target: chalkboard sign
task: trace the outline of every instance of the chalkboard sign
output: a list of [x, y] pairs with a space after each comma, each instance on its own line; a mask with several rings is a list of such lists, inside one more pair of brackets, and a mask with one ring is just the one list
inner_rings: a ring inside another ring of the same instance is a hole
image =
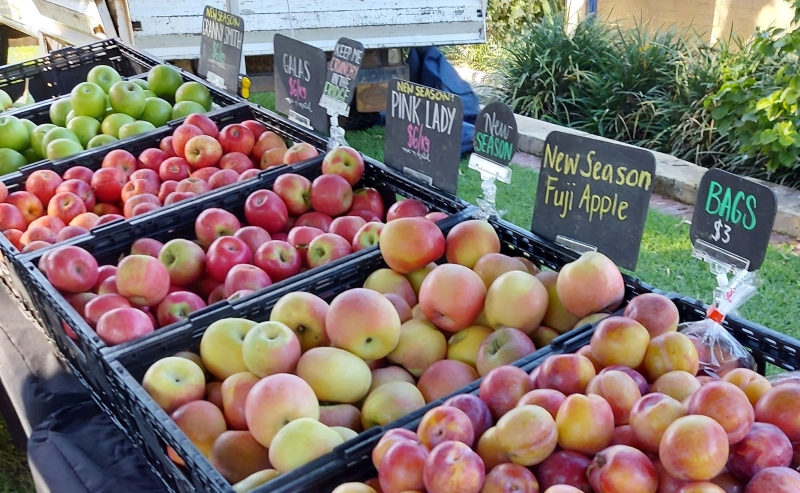
[[777, 211], [777, 200], [774, 191], [768, 187], [724, 171], [716, 169], [711, 169], [705, 173], [701, 181], [694, 210], [690, 232], [690, 237], [693, 244], [700, 240], [750, 261], [748, 270], [753, 271], [760, 267], [765, 257]]
[[515, 152], [518, 139], [518, 132], [515, 116], [509, 107], [502, 102], [496, 101], [485, 106], [478, 114], [475, 125], [473, 141], [474, 150], [470, 160], [469, 167], [490, 175], [506, 183], [510, 183], [511, 171], [508, 167]]
[[458, 168], [460, 159], [461, 135], [463, 116], [462, 102], [458, 96], [443, 91], [401, 80], [395, 78], [390, 81], [387, 93], [387, 104], [385, 130], [385, 149], [384, 160], [386, 164], [400, 171], [426, 181], [430, 184], [453, 194], [457, 191]]
[[631, 270], [635, 269], [655, 176], [655, 155], [644, 149], [558, 132], [551, 132], [546, 139], [533, 216], [532, 232], [554, 242], [558, 235], [594, 246], [618, 265]]
[[326, 55], [322, 50], [297, 40], [276, 33], [274, 37], [274, 62], [277, 79], [275, 86], [275, 99], [276, 109], [294, 121], [323, 133], [328, 133], [330, 119], [319, 103], [326, 80]]
[[347, 38], [340, 38], [336, 44], [328, 67], [326, 79], [320, 102], [321, 106], [328, 109], [330, 113], [345, 116], [349, 115], [350, 104], [354, 96], [358, 71], [362, 62], [365, 49], [361, 43]]
[[245, 29], [243, 18], [207, 5], [204, 11], [201, 37], [200, 56], [198, 63], [198, 72], [211, 83], [233, 94], [238, 94], [240, 66], [242, 58], [243, 42]]

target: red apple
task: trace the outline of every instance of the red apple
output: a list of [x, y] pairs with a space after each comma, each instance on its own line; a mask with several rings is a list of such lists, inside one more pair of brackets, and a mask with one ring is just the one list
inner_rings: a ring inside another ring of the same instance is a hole
[[345, 146], [341, 146], [327, 153], [322, 163], [322, 174], [337, 174], [347, 180], [351, 186], [355, 186], [360, 180], [364, 172], [365, 164], [362, 155], [353, 148]]
[[[325, 233], [323, 230], [307, 226], [297, 226], [291, 230], [287, 236], [287, 242], [295, 248], [301, 256], [301, 260], [306, 261], [308, 247], [313, 239]], [[271, 235], [274, 237], [277, 235]]]
[[96, 291], [98, 295], [109, 294], [119, 294], [116, 284], [116, 275], [111, 275], [97, 285]]
[[213, 167], [200, 168], [193, 171], [190, 176], [192, 178], [199, 179], [208, 183], [212, 175], [221, 170], [220, 168], [211, 166]]
[[151, 148], [144, 150], [138, 157], [137, 165], [138, 169], [148, 169], [157, 172], [160, 168], [161, 163], [168, 158], [172, 157], [160, 149]]
[[106, 203], [99, 203], [95, 205], [92, 211], [95, 214], [100, 217], [111, 214], [122, 215], [123, 211], [117, 206], [112, 204]]
[[353, 191], [353, 199], [350, 211], [366, 211], [370, 212], [380, 219], [383, 219], [385, 214], [385, 208], [383, 199], [379, 191], [373, 188], [366, 187]]
[[383, 223], [375, 222], [368, 222], [357, 231], [351, 243], [353, 251], [358, 251], [378, 245], [381, 231], [385, 225]]
[[215, 139], [219, 136], [219, 131], [215, 122], [205, 115], [197, 113], [194, 113], [187, 116], [184, 123], [188, 125], [193, 125], [200, 129], [204, 134]]
[[128, 178], [137, 168], [137, 158], [127, 151], [122, 149], [117, 149], [108, 153], [103, 159], [101, 167], [106, 168], [118, 169], [124, 173]]
[[471, 421], [476, 441], [487, 430], [493, 425], [493, 421], [491, 411], [485, 402], [477, 396], [472, 394], [462, 394], [451, 398], [444, 402], [443, 406], [451, 406], [459, 409], [467, 415]]
[[386, 220], [388, 222], [398, 218], [407, 217], [423, 217], [429, 213], [428, 207], [422, 202], [416, 199], [403, 199], [393, 204], [388, 210]]
[[141, 179], [136, 179], [126, 183], [121, 192], [121, 197], [123, 204], [127, 202], [133, 196], [146, 194], [157, 195], [159, 190], [157, 186], [155, 186], [149, 181]]
[[222, 147], [216, 139], [208, 135], [194, 136], [186, 143], [184, 153], [186, 161], [195, 168], [204, 168], [216, 166], [221, 158], [223, 153]]
[[77, 226], [67, 226], [60, 230], [56, 237], [56, 242], [61, 242], [66, 240], [72, 238], [88, 233], [89, 231], [88, 229], [83, 227]]
[[449, 217], [449, 214], [443, 213], [445, 212], [441, 212], [435, 211], [437, 212], [432, 212], [426, 215], [425, 214], [425, 218], [430, 220], [434, 222], [436, 222], [440, 221]]
[[272, 239], [269, 233], [266, 232], [263, 228], [256, 226], [245, 226], [236, 231], [233, 236], [242, 239], [248, 246], [251, 252], [256, 252], [260, 246]]
[[94, 287], [92, 290], [96, 293], [99, 289], [101, 284], [107, 279], [112, 276], [115, 276], [117, 267], [113, 265], [104, 265], [99, 267], [98, 272], [98, 277]]
[[344, 257], [353, 252], [350, 243], [340, 236], [330, 233], [323, 233], [312, 240], [308, 247], [307, 256], [307, 261], [310, 268], [322, 266]]
[[248, 156], [251, 153], [255, 143], [255, 137], [249, 128], [241, 124], [229, 124], [223, 128], [219, 135], [219, 140], [222, 145], [224, 153], [238, 152]]
[[52, 216], [43, 216], [30, 223], [29, 227], [42, 226], [47, 228], [56, 233], [56, 234], [67, 225], [60, 219], [56, 217]]
[[311, 181], [304, 176], [292, 173], [288, 173], [278, 177], [275, 181], [273, 187], [273, 191], [283, 200], [286, 205], [288, 212], [291, 216], [299, 216], [311, 210]]
[[592, 460], [579, 453], [570, 451], [556, 451], [550, 456], [537, 466], [534, 472], [539, 482], [540, 488], [544, 491], [553, 486], [562, 484], [572, 486], [582, 492], [588, 491], [592, 491], [586, 472]]
[[295, 227], [306, 226], [316, 228], [328, 233], [333, 220], [331, 217], [326, 214], [312, 211], [313, 212], [308, 212], [298, 217], [294, 225]]
[[91, 184], [91, 179], [94, 173], [91, 169], [83, 166], [74, 166], [65, 171], [62, 177], [63, 180], [77, 179], [86, 182], [87, 184]]
[[117, 294], [104, 294], [93, 299], [86, 304], [84, 310], [83, 315], [88, 324], [93, 328], [96, 328], [98, 320], [106, 313], [116, 308], [131, 307], [129, 301], [125, 298]]
[[278, 282], [298, 274], [302, 266], [302, 259], [300, 254], [290, 243], [283, 241], [271, 240], [261, 245], [256, 251], [254, 258], [254, 264], [265, 272], [273, 282]]
[[97, 281], [98, 273], [98, 264], [94, 257], [85, 250], [76, 246], [60, 246], [48, 253], [46, 264], [46, 274], [51, 284], [60, 290], [69, 293], [78, 293], [90, 291]]
[[527, 373], [521, 369], [513, 366], [503, 365], [488, 372], [481, 381], [479, 389], [479, 396], [488, 406], [494, 418], [498, 419], [516, 406], [521, 397], [533, 389], [533, 385]]
[[63, 182], [62, 178], [55, 171], [45, 170], [36, 170], [25, 181], [25, 191], [29, 192], [36, 196], [43, 206], [48, 204], [50, 200], [56, 192], [57, 187]]
[[354, 216], [359, 217], [363, 219], [367, 222], [382, 222], [380, 218], [376, 216], [371, 212], [362, 210], [352, 210], [347, 213], [348, 216]]
[[154, 204], [159, 207], [163, 205], [162, 204], [158, 197], [152, 194], [146, 193], [132, 196], [125, 202], [123, 209], [123, 213], [126, 218], [134, 217], [134, 208], [141, 204], [146, 203]]
[[259, 164], [264, 153], [270, 149], [279, 148], [286, 148], [286, 144], [283, 138], [271, 131], [266, 131], [256, 138], [256, 142], [252, 151], [252, 156]]
[[351, 246], [356, 234], [367, 222], [363, 218], [356, 216], [342, 216], [333, 220], [330, 227], [330, 233], [336, 234], [343, 237]]
[[175, 155], [181, 158], [185, 158], [185, 148], [190, 139], [197, 136], [204, 135], [203, 131], [196, 126], [188, 123], [184, 123], [176, 128], [172, 137], [172, 144]]
[[173, 140], [174, 140], [173, 136], [168, 136], [161, 140], [159, 144], [159, 149], [165, 153], [166, 158], [177, 157], [177, 154], [175, 153]]
[[172, 193], [176, 191], [177, 186], [179, 182], [174, 180], [169, 180], [162, 182], [159, 190], [158, 197], [166, 206], [166, 198]]
[[131, 247], [131, 255], [145, 255], [158, 258], [164, 246], [164, 244], [157, 240], [150, 238], [142, 238], [135, 241], [134, 242]]
[[282, 199], [274, 191], [261, 189], [254, 192], [247, 198], [244, 209], [247, 222], [251, 225], [259, 226], [266, 230], [269, 234], [280, 232], [284, 227], [288, 219], [288, 213], [287, 208]]
[[103, 342], [110, 346], [121, 344], [138, 338], [153, 332], [154, 328], [153, 322], [147, 314], [135, 308], [123, 308], [115, 309], [105, 313], [99, 320], [97, 324], [97, 334]]
[[284, 164], [291, 165], [306, 161], [318, 156], [319, 152], [314, 146], [305, 142], [300, 142], [295, 144], [286, 151], [284, 155]]
[[378, 471], [379, 482], [382, 493], [400, 493], [414, 491], [420, 491], [424, 489], [423, 470], [429, 451], [427, 447], [416, 440], [399, 440], [386, 449], [382, 456]]
[[59, 218], [66, 224], [77, 216], [86, 212], [86, 207], [82, 199], [73, 193], [65, 192], [55, 194], [49, 203], [47, 210], [48, 215]]
[[323, 175], [318, 177], [312, 182], [311, 193], [311, 205], [314, 210], [333, 217], [343, 214], [352, 206], [352, 189], [350, 183], [344, 178], [338, 175]]
[[208, 184], [212, 190], [215, 190], [222, 187], [236, 183], [238, 181], [239, 175], [235, 170], [231, 169], [223, 169], [214, 173], [208, 181]]
[[45, 207], [38, 197], [33, 193], [25, 191], [18, 191], [10, 194], [6, 199], [6, 203], [11, 205], [18, 209], [24, 219], [26, 224], [28, 225], [32, 224], [35, 220], [41, 217], [45, 214]]
[[209, 295], [207, 301], [207, 305], [211, 305], [225, 299], [225, 291], [224, 286], [225, 285], [221, 284], [215, 288]]
[[158, 174], [158, 169], [154, 170], [145, 168], [140, 168], [131, 175], [130, 178], [131, 181], [138, 179], [146, 180], [153, 185], [157, 191], [160, 187], [162, 182]]
[[389, 267], [401, 274], [407, 274], [419, 269], [441, 258], [445, 252], [445, 239], [441, 230], [432, 222], [422, 217], [407, 217], [388, 221], [382, 230], [380, 236], [379, 246], [384, 259]]
[[169, 241], [164, 245], [159, 254], [159, 259], [166, 267], [169, 275], [171, 284], [178, 286], [187, 286], [199, 281], [202, 277], [205, 270], [206, 254], [200, 246], [193, 242], [186, 239], [178, 238]]
[[208, 248], [206, 266], [209, 275], [220, 282], [225, 282], [228, 273], [235, 265], [244, 264], [248, 264], [252, 262], [252, 254], [247, 246], [241, 239], [230, 236], [222, 236], [214, 241]]
[[5, 237], [9, 240], [16, 249], [21, 251], [24, 246], [21, 242], [22, 235], [25, 234], [21, 230], [15, 229], [8, 229], [2, 232]]
[[210, 191], [211, 189], [210, 185], [205, 181], [198, 178], [194, 178], [190, 177], [184, 179], [179, 182], [176, 188], [176, 192], [191, 192], [197, 195]]
[[229, 169], [235, 171], [239, 174], [243, 173], [248, 170], [254, 169], [253, 163], [248, 156], [240, 152], [230, 152], [223, 155], [219, 162], [219, 168], [224, 170]]
[[157, 258], [145, 255], [129, 255], [119, 262], [115, 276], [116, 287], [119, 294], [127, 298], [133, 305], [142, 306], [154, 306], [161, 302], [168, 293], [170, 286], [170, 275], [164, 264]]
[[250, 290], [254, 292], [267, 287], [273, 283], [270, 277], [265, 271], [255, 265], [245, 264], [239, 264], [232, 267], [228, 272], [225, 279], [225, 290], [226, 296], [230, 296], [235, 293], [242, 290]]
[[171, 192], [167, 197], [164, 202], [165, 206], [171, 205], [181, 201], [189, 199], [198, 195], [193, 192]]
[[261, 171], [260, 169], [248, 169], [240, 174], [238, 180], [239, 182], [244, 181], [258, 177], [260, 175]]
[[50, 246], [52, 244], [45, 241], [34, 241], [26, 245], [25, 245], [21, 251], [21, 253], [27, 253], [42, 249]]
[[177, 291], [168, 294], [161, 302], [158, 306], [156, 312], [159, 326], [165, 327], [171, 324], [187, 318], [192, 313], [206, 306], [205, 302], [195, 293], [184, 291]]
[[122, 171], [116, 168], [101, 168], [95, 172], [92, 178], [91, 183], [97, 201], [113, 204], [120, 202], [121, 198], [121, 192], [127, 180], [127, 175]]
[[[241, 228], [241, 224], [237, 217], [231, 213], [223, 209], [217, 208], [211, 208], [203, 211], [197, 218], [195, 222], [195, 235], [202, 246], [207, 248], [217, 239], [223, 236], [232, 236]], [[224, 281], [224, 276], [220, 281]]]
[[56, 234], [49, 229], [41, 226], [35, 226], [33, 227], [29, 227], [22, 235], [20, 239], [20, 243], [25, 246], [35, 241], [44, 241], [51, 244], [56, 243]]
[[629, 491], [656, 492], [658, 485], [658, 474], [652, 462], [644, 453], [632, 447], [624, 445], [616, 445], [607, 448], [595, 455], [594, 459], [588, 469], [587, 474], [594, 491], [604, 493], [612, 493]]
[[258, 140], [265, 131], [266, 131], [266, 127], [261, 123], [257, 121], [253, 120], [246, 120], [240, 123], [249, 129], [252, 133], [255, 139]]
[[117, 214], [107, 214], [100, 217], [99, 220], [95, 223], [95, 227], [100, 225], [105, 224], [119, 220], [125, 220], [124, 216]]

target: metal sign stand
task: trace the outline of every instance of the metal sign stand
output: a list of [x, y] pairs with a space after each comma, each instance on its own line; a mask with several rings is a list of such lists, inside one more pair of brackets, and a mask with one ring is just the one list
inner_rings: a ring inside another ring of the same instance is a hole
[[475, 153], [470, 156], [469, 168], [479, 172], [482, 180], [481, 187], [483, 194], [483, 198], [478, 198], [477, 201], [480, 209], [476, 213], [476, 217], [485, 220], [492, 216], [500, 218], [508, 211], [506, 210], [497, 211], [496, 206], [496, 200], [497, 188], [495, 179], [507, 184], [511, 183], [511, 169], [489, 160]]
[[692, 252], [692, 256], [709, 264], [710, 271], [716, 278], [718, 287], [714, 291], [714, 299], [717, 304], [722, 297], [725, 287], [729, 285], [729, 281], [728, 274], [738, 275], [743, 271], [747, 271], [750, 265], [750, 261], [707, 242], [698, 238]]

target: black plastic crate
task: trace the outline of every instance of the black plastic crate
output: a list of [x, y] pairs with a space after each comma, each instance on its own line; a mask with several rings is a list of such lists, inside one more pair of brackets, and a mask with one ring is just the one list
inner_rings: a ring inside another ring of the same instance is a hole
[[124, 77], [145, 73], [152, 67], [161, 63], [158, 59], [131, 47], [115, 38], [101, 41], [84, 46], [63, 48], [42, 57], [32, 60], [0, 67], [0, 88], [9, 94], [14, 101], [23, 94], [26, 79], [30, 79], [29, 88], [31, 94], [37, 102], [68, 94], [76, 84], [84, 81], [90, 70], [97, 65], [109, 65]]
[[[112, 373], [111, 385], [113, 394], [118, 397], [117, 420], [128, 424], [126, 429], [135, 430], [131, 437], [138, 444], [145, 444], [145, 454], [162, 477], [178, 482], [168, 484], [180, 491], [188, 491], [188, 483], [207, 485], [219, 476], [205, 459], [188, 468], [179, 469], [163, 454], [167, 444], [180, 452], [193, 447], [183, 433], [170, 435], [164, 424], [171, 421], [165, 412], [156, 406], [139, 383], [147, 369], [157, 360], [181, 351], [197, 351], [206, 328], [216, 321], [225, 318], [244, 318], [258, 322], [268, 320], [272, 309], [280, 298], [288, 292], [303, 291], [315, 294], [329, 302], [339, 293], [362, 286], [367, 277], [376, 270], [387, 267], [379, 251], [373, 249], [370, 253], [330, 271], [315, 275], [283, 289], [229, 303], [217, 310], [206, 312], [177, 328], [162, 332], [141, 342], [136, 342], [106, 356]], [[398, 427], [415, 426], [427, 410], [443, 403], [446, 397], [430, 403], [420, 410], [382, 428], [370, 430], [341, 446], [330, 456], [324, 457], [296, 471], [279, 477], [254, 492], [281, 491], [282, 486], [311, 483], [315, 492], [326, 475], [337, 476], [347, 464], [361, 459], [368, 454], [384, 431]], [[504, 222], [491, 221], [501, 240], [501, 251], [512, 256], [523, 256], [538, 265], [558, 269], [573, 258], [563, 249]], [[512, 364], [530, 372], [548, 355], [573, 352], [589, 342], [592, 325], [585, 325], [558, 336], [551, 344]], [[626, 286], [626, 301], [639, 294], [651, 292], [652, 288], [632, 279]], [[445, 234], [458, 223], [471, 218], [476, 209], [464, 211], [456, 221], [438, 223]], [[450, 395], [476, 392], [480, 384], [479, 379]], [[190, 479], [180, 476], [182, 469]]]

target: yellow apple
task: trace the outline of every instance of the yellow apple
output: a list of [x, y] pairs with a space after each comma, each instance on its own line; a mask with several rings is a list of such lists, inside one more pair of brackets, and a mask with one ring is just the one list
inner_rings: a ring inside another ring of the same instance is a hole
[[395, 381], [380, 386], [368, 395], [362, 407], [362, 423], [365, 430], [369, 429], [375, 426], [384, 426], [424, 406], [425, 400], [418, 388], [411, 383], [399, 381]]
[[327, 333], [325, 319], [329, 308], [328, 303], [317, 296], [306, 292], [293, 292], [283, 296], [276, 304], [270, 313], [270, 320], [280, 322], [286, 325], [297, 335], [303, 352], [315, 347], [323, 347], [331, 345]]
[[375, 271], [368, 276], [363, 285], [364, 289], [370, 289], [378, 292], [382, 294], [395, 294], [401, 297], [407, 302], [409, 306], [414, 306], [417, 302], [416, 294], [407, 278], [402, 275], [387, 268], [383, 268]]
[[200, 354], [202, 361], [209, 373], [218, 379], [223, 380], [233, 374], [249, 371], [244, 361], [242, 349], [244, 339], [249, 330], [257, 324], [252, 321], [239, 318], [226, 318], [212, 323], [203, 334], [200, 345]]
[[387, 357], [389, 361], [402, 366], [415, 377], [419, 377], [430, 365], [445, 358], [447, 351], [447, 343], [443, 334], [430, 322], [412, 319], [401, 325], [400, 338], [396, 347]]
[[422, 268], [405, 275], [412, 287], [414, 291], [415, 295], [419, 296], [419, 290], [424, 279], [428, 274], [431, 271], [436, 267], [436, 263], [430, 263]]
[[341, 426], [334, 426], [330, 428], [334, 430], [340, 434], [344, 442], [346, 442], [358, 436], [357, 432], [349, 428]]
[[251, 372], [259, 377], [263, 377], [278, 373], [293, 373], [301, 354], [301, 345], [295, 333], [283, 323], [275, 321], [269, 321], [257, 324], [246, 335], [243, 342], [242, 352], [245, 365]]
[[548, 295], [547, 290], [541, 282], [534, 276], [526, 272], [510, 271], [499, 276], [492, 284], [487, 292], [484, 310], [491, 327], [498, 329], [504, 327], [516, 328], [529, 336], [540, 325], [548, 306]]
[[143, 388], [159, 406], [169, 414], [189, 402], [203, 399], [205, 392], [205, 376], [199, 366], [190, 360], [182, 357], [168, 357], [157, 361], [149, 367], [144, 376], [142, 382]]
[[274, 469], [266, 469], [252, 474], [243, 480], [233, 485], [232, 488], [235, 493], [247, 493], [275, 478], [281, 473]]
[[274, 468], [283, 474], [298, 468], [333, 451], [333, 449], [344, 442], [342, 435], [333, 429], [312, 418], [299, 418], [289, 423], [280, 430], [274, 438], [269, 449], [269, 459]]
[[326, 330], [334, 346], [348, 351], [365, 360], [377, 360], [385, 357], [396, 347], [400, 336], [400, 318], [394, 306], [384, 295], [368, 289], [356, 288], [340, 293], [331, 304], [326, 317]]
[[478, 325], [473, 325], [452, 335], [448, 341], [447, 355], [447, 359], [459, 361], [468, 364], [473, 367], [476, 367], [476, 360], [481, 343], [494, 331], [491, 328]]
[[312, 388], [300, 377], [290, 374], [276, 374], [263, 378], [253, 386], [247, 396], [245, 404], [245, 416], [248, 427], [254, 438], [264, 447], [269, 448], [272, 441], [281, 428], [291, 421], [301, 418], [311, 418], [318, 421], [320, 414], [319, 402]]
[[368, 365], [362, 359], [347, 351], [332, 347], [311, 349], [301, 356], [297, 365], [296, 374], [310, 385], [319, 400], [326, 402], [351, 404], [359, 401], [366, 396], [372, 381], [372, 375]]

